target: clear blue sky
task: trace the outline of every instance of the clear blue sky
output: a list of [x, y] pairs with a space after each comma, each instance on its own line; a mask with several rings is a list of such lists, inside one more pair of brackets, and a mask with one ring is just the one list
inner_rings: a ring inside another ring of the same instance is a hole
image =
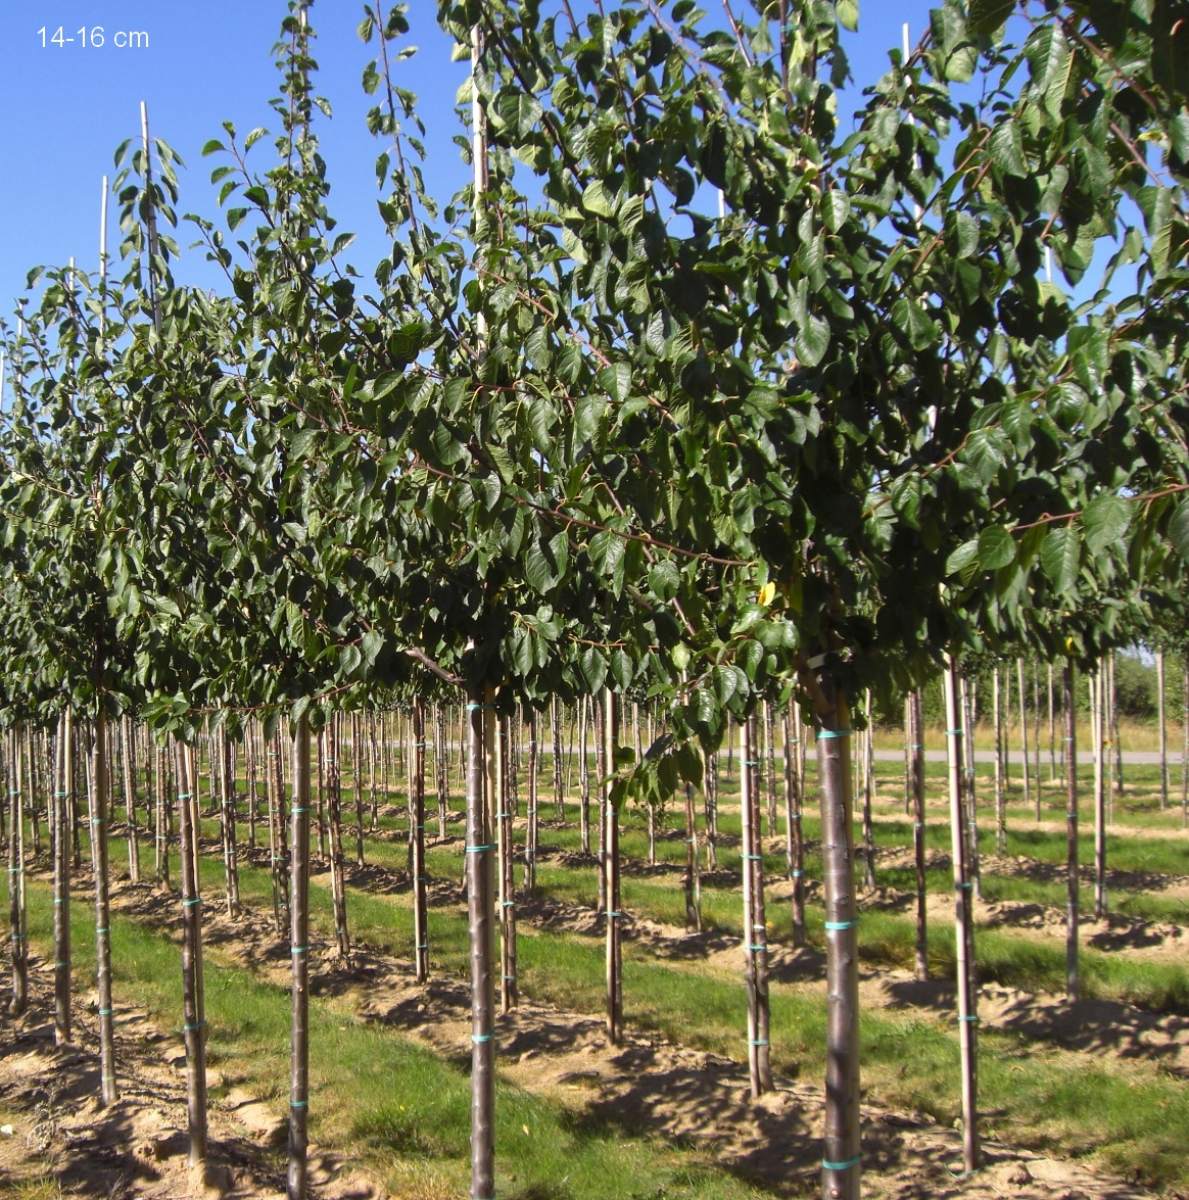
[[[202, 6], [157, 0], [8, 0], [0, 6], [0, 112], [4, 113], [3, 190], [0, 205], [0, 309], [9, 314], [30, 266], [63, 263], [73, 254], [82, 268], [95, 269], [100, 178], [112, 170], [112, 151], [124, 138], [139, 135], [138, 101], [148, 100], [152, 132], [168, 141], [186, 159], [180, 208], [215, 216], [216, 198], [200, 148], [230, 118], [242, 133], [260, 124], [272, 127], [267, 102], [279, 83], [269, 55], [286, 8], [284, 0], [210, 0]], [[364, 127], [363, 116], [371, 102], [358, 85], [367, 55], [355, 32], [363, 5], [342, 0], [317, 0], [311, 11], [320, 68], [318, 90], [331, 101], [336, 117], [319, 129], [333, 187], [331, 206], [343, 228], [360, 234], [349, 255], [365, 271], [384, 253], [375, 210], [374, 158], [379, 148]], [[426, 175], [431, 191], [445, 198], [466, 179], [455, 145], [454, 94], [468, 67], [450, 61], [450, 46], [435, 24], [436, 0], [410, 0], [411, 41], [420, 52], [400, 66], [402, 84], [419, 93], [430, 158]], [[846, 37], [857, 86], [875, 81], [887, 68], [886, 50], [899, 44], [901, 21], [910, 21], [915, 40], [927, 21], [927, 0], [865, 0], [859, 35]], [[107, 43], [101, 48], [42, 46], [38, 30], [45, 24], [50, 39], [59, 26], [77, 40], [79, 26], [102, 26]], [[196, 251], [179, 274], [188, 281], [217, 286], [216, 277]], [[117, 49], [117, 33], [147, 31], [148, 49]], [[703, 8], [717, 12], [715, 0], [704, 0]], [[183, 229], [182, 245], [194, 239]]]

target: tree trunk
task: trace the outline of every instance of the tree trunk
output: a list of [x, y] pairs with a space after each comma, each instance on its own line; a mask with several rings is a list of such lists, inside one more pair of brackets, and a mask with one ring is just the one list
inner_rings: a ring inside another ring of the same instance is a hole
[[[579, 699], [579, 743], [580, 833], [580, 842], [583, 855], [589, 855], [591, 851], [590, 828], [590, 797], [591, 793], [589, 763], [589, 721], [590, 699], [584, 696]], [[534, 722], [532, 736], [535, 743], [535, 714], [531, 718]]]
[[94, 743], [92, 752], [91, 813], [94, 882], [95, 892], [97, 981], [100, 1046], [101, 1096], [104, 1106], [114, 1103], [118, 1096], [115, 1072], [114, 1033], [112, 994], [109, 901], [108, 894], [108, 845], [106, 824], [108, 811], [107, 718], [100, 706], [94, 725]]
[[[961, 707], [961, 724], [964, 732], [962, 737], [964, 786], [963, 798], [966, 809], [966, 831], [968, 842], [968, 874], [972, 884], [973, 895], [977, 898], [981, 896], [981, 879], [978, 840], [977, 813], [977, 801], [975, 787], [974, 732], [976, 726], [974, 698], [970, 681], [964, 676], [959, 676]], [[1040, 793], [1039, 766], [1033, 776], [1038, 798]]]
[[[531, 894], [536, 888], [536, 860], [539, 830], [539, 754], [537, 732], [537, 715], [535, 710], [529, 710], [529, 751], [526, 814], [526, 857], [524, 881], [526, 890]], [[584, 841], [584, 850], [589, 853], [589, 831], [587, 827], [588, 814], [584, 802], [582, 813]]]
[[551, 725], [553, 768], [553, 785], [556, 813], [558, 820], [564, 820], [564, 798], [562, 776], [561, 743], [561, 705], [555, 696], [551, 702]]
[[28, 987], [24, 859], [24, 783], [23, 752], [18, 729], [14, 730], [10, 737], [10, 801], [9, 868], [10, 925], [12, 968], [12, 995], [9, 1012], [15, 1016], [22, 1014], [27, 1007]]
[[1157, 707], [1161, 811], [1168, 807], [1168, 775], [1165, 700], [1165, 659], [1163, 650], [1156, 650], [1155, 660], [1157, 679]]
[[[968, 840], [965, 830], [965, 808], [962, 795], [962, 746], [961, 711], [957, 674], [947, 655], [945, 674], [945, 699], [947, 724], [948, 776], [955, 899], [956, 977], [961, 1064], [964, 1162], [967, 1172], [978, 1168], [980, 1155], [977, 1122], [977, 990], [974, 971], [972, 883], [968, 876], [966, 860]], [[1018, 660], [1022, 682], [1022, 660]], [[1024, 694], [1021, 682], [1021, 702]]]
[[187, 1063], [187, 1105], [190, 1165], [197, 1171], [204, 1171], [207, 1138], [204, 993], [203, 983], [201, 902], [196, 860], [198, 832], [196, 794], [197, 772], [192, 767], [189, 750], [182, 742], [177, 745], [177, 772], [179, 809], [182, 923], [183, 930], [182, 953], [184, 1035]]
[[302, 714], [293, 730], [292, 801], [290, 809], [291, 888], [290, 907], [290, 931], [292, 974], [291, 995], [291, 1062], [288, 1137], [287, 1200], [306, 1200], [307, 1186], [309, 1036], [308, 1013], [309, 987], [309, 882], [310, 860], [310, 738], [307, 718]]
[[609, 1039], [614, 1045], [620, 1043], [623, 1027], [622, 990], [621, 904], [619, 849], [619, 812], [612, 793], [612, 780], [615, 771], [618, 740], [618, 713], [614, 694], [609, 688], [604, 691], [604, 709], [603, 732], [605, 765], [603, 791], [605, 842], [603, 861], [606, 922], [606, 1026]]
[[[1067, 994], [1071, 1001], [1079, 997], [1078, 946], [1079, 903], [1078, 840], [1078, 788], [1076, 772], [1069, 771], [1067, 781], [1067, 933], [1066, 939], [1067, 975]], [[1066, 710], [1066, 742], [1071, 761], [1076, 761], [1076, 717], [1074, 701], [1074, 669], [1072, 663], [1066, 662], [1063, 672], [1063, 698]]]
[[860, 736], [860, 745], [862, 749], [861, 773], [863, 796], [863, 830], [864, 884], [869, 891], [876, 887], [875, 868], [875, 852], [872, 819], [872, 805], [873, 779], [871, 741], [871, 723], [872, 715], [870, 690], [865, 693], [865, 708], [866, 728]]
[[923, 741], [923, 717], [920, 691], [913, 691], [909, 697], [910, 791], [914, 815], [913, 834], [916, 895], [915, 975], [922, 982], [928, 978], [926, 843], [925, 799], [925, 761]]
[[472, 1013], [471, 1200], [490, 1200], [494, 1195], [494, 1090], [492, 943], [492, 886], [490, 829], [484, 794], [484, 701], [491, 700], [478, 687], [471, 689], [467, 704], [466, 855]]
[[751, 1097], [755, 1100], [772, 1088], [769, 1036], [768, 953], [764, 901], [763, 847], [760, 824], [759, 765], [755, 716], [748, 716], [740, 727], [743, 912], [743, 947], [745, 952], [748, 1020], [748, 1054]]
[[514, 872], [514, 830], [505, 777], [503, 758], [505, 720], [489, 711], [486, 728], [488, 735], [487, 750], [488, 792], [497, 814], [496, 834], [499, 870], [499, 920], [501, 955], [501, 1012], [506, 1014], [515, 1007], [518, 999], [517, 974], [517, 939]]
[[232, 747], [225, 728], [219, 730], [218, 743], [222, 763], [221, 778], [222, 791], [221, 800], [224, 851], [226, 898], [228, 915], [233, 918], [240, 912], [240, 894], [238, 868], [236, 783]]
[[360, 766], [361, 747], [360, 742], [359, 713], [353, 713], [351, 717], [351, 761], [353, 790], [356, 819], [356, 864], [361, 867], [365, 864], [364, 837], [364, 817], [363, 782]]
[[[1105, 917], [1107, 910], [1106, 879], [1106, 846], [1105, 837], [1107, 818], [1106, 808], [1109, 783], [1109, 765], [1106, 759], [1106, 747], [1109, 717], [1108, 712], [1109, 685], [1104, 660], [1100, 660], [1092, 682], [1092, 724], [1094, 741], [1095, 831], [1095, 916], [1100, 920]], [[1075, 747], [1070, 743], [1072, 765]]]
[[782, 731], [784, 747], [783, 757], [786, 819], [786, 866], [792, 886], [791, 894], [792, 943], [796, 949], [806, 945], [805, 915], [804, 858], [804, 842], [802, 820], [802, 782], [797, 773], [796, 758], [791, 738], [791, 724], [789, 710], [787, 707], [782, 717]]
[[1113, 775], [1113, 788], [1111, 794], [1111, 821], [1114, 816], [1114, 800], [1123, 796], [1124, 786], [1123, 758], [1119, 727], [1116, 681], [1116, 653], [1112, 650], [1108, 656], [1108, 703], [1107, 712], [1109, 720], [1109, 744], [1113, 749], [1114, 770]]
[[425, 781], [426, 773], [425, 750], [425, 713], [423, 701], [414, 699], [412, 713], [413, 755], [413, 796], [413, 861], [412, 866], [414, 901], [415, 972], [417, 981], [423, 983], [427, 981], [429, 972], [427, 869], [425, 846]]
[[[1017, 659], [1017, 677], [1022, 760], [1023, 797], [1025, 806], [1029, 803], [1031, 791], [1030, 784], [1029, 753], [1027, 733], [1028, 723], [1026, 701], [1024, 661], [1022, 657]], [[1041, 818], [1039, 789], [1035, 798], [1035, 818], [1038, 822]]]
[[858, 1200], [860, 1193], [860, 1095], [859, 1018], [853, 830], [853, 798], [851, 790], [849, 707], [845, 696], [831, 675], [822, 669], [816, 676], [816, 689], [821, 698], [815, 715], [818, 724], [817, 745], [820, 794], [827, 964], [827, 1036], [822, 1193], [826, 1200]]
[[121, 729], [123, 760], [122, 782], [124, 791], [128, 854], [129, 878], [132, 883], [140, 882], [138, 832], [135, 808], [135, 761], [131, 719], [126, 715], [121, 718]]
[[328, 750], [327, 769], [327, 794], [329, 813], [330, 854], [332, 886], [332, 897], [335, 919], [337, 951], [340, 958], [345, 960], [350, 954], [350, 947], [345, 892], [344, 856], [342, 830], [341, 773], [339, 762], [339, 718], [337, 713], [329, 723], [326, 733]]
[[1006, 854], [1006, 801], [1007, 779], [1005, 765], [1004, 725], [1001, 704], [1000, 671], [996, 666], [993, 672], [993, 708], [995, 747], [995, 793], [996, 815], [996, 841], [997, 853], [1001, 855]]
[[72, 712], [68, 707], [59, 722], [59, 777], [55, 792], [55, 833], [53, 849], [53, 885], [55, 968], [55, 1040], [58, 1045], [70, 1042], [72, 1033], [71, 993], [72, 989], [71, 964], [70, 890], [70, 814], [73, 803], [74, 781], [74, 744]]

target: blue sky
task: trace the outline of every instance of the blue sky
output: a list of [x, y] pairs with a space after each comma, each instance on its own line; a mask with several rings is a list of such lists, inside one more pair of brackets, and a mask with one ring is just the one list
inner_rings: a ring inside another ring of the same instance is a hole
[[[95, 269], [100, 179], [112, 170], [112, 151], [123, 139], [139, 135], [138, 102], [148, 101], [152, 132], [168, 141], [185, 159], [180, 209], [216, 215], [216, 196], [208, 177], [215, 160], [201, 158], [201, 147], [230, 118], [241, 132], [271, 122], [267, 101], [279, 82], [269, 55], [286, 8], [285, 0], [210, 0], [201, 6], [151, 0], [4, 0], [0, 7], [0, 111], [6, 115], [2, 148], [4, 187], [0, 204], [0, 309], [9, 314], [30, 266], [63, 263], [73, 254], [84, 269]], [[355, 32], [363, 4], [341, 0], [317, 0], [310, 13], [317, 34], [318, 90], [330, 100], [336, 116], [319, 129], [333, 187], [331, 206], [343, 228], [360, 235], [349, 256], [365, 271], [385, 252], [375, 207], [374, 159], [379, 149], [362, 122], [370, 102], [358, 83], [368, 57]], [[427, 183], [443, 199], [465, 181], [466, 173], [451, 138], [457, 131], [453, 109], [456, 89], [467, 73], [466, 64], [451, 62], [450, 45], [435, 23], [436, 0], [410, 0], [411, 41], [420, 52], [400, 66], [402, 85], [418, 93], [428, 133]], [[868, 0], [862, 5], [860, 33], [846, 38], [857, 86], [874, 81], [887, 69], [887, 49], [899, 45], [901, 22], [909, 21], [916, 40], [928, 20], [927, 0], [904, 0], [896, 5]], [[78, 40], [79, 27], [103, 26], [103, 47], [42, 45], [41, 26], [49, 41], [59, 27]], [[187, 281], [218, 287], [218, 278], [195, 251], [178, 274]], [[117, 49], [117, 33], [147, 32], [148, 49]], [[703, 8], [717, 12], [715, 0], [704, 0]], [[182, 245], [193, 240], [183, 228]]]

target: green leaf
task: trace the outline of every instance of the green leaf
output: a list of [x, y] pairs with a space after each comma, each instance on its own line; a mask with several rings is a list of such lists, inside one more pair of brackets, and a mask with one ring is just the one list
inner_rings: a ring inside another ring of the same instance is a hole
[[979, 552], [978, 539], [971, 539], [958, 547], [947, 557], [946, 568], [946, 575], [951, 576], [960, 576], [977, 561]]
[[981, 530], [977, 543], [977, 554], [979, 566], [984, 570], [991, 571], [1007, 566], [1016, 559], [1016, 545], [1011, 533], [1003, 526], [992, 526]]
[[1178, 504], [1168, 525], [1168, 536], [1173, 546], [1184, 562], [1189, 563], [1189, 499], [1182, 498]]
[[1096, 498], [1084, 510], [1082, 523], [1086, 545], [1091, 554], [1098, 554], [1119, 540], [1129, 526], [1131, 517], [1131, 506], [1116, 494], [1106, 494]]
[[992, 160], [1004, 173], [1018, 177], [1024, 177], [1029, 173], [1024, 156], [1022, 138], [1017, 122], [1012, 118], [1008, 118], [996, 127], [990, 138], [989, 147]]
[[856, 32], [858, 28], [859, 16], [859, 0], [837, 0], [836, 9], [838, 21], [844, 28], [851, 32]]
[[806, 313], [806, 318], [797, 334], [794, 345], [799, 362], [806, 367], [815, 367], [822, 361], [829, 346], [831, 334], [829, 323], [823, 319]]
[[1015, 7], [1015, 0], [970, 0], [968, 11], [968, 22], [972, 33], [981, 36], [989, 36], [995, 34], [1005, 23]]
[[614, 202], [601, 181], [596, 179], [585, 188], [582, 198], [582, 204], [586, 211], [599, 216], [609, 218], [614, 215]]
[[1040, 559], [1043, 570], [1056, 589], [1063, 594], [1069, 593], [1076, 583], [1080, 566], [1081, 539], [1075, 523], [1056, 526], [1048, 532], [1040, 548]]

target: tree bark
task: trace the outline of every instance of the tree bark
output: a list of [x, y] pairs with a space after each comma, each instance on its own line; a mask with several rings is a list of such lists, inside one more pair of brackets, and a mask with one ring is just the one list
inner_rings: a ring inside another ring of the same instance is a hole
[[618, 738], [618, 716], [615, 694], [609, 688], [604, 691], [603, 733], [605, 770], [603, 774], [605, 849], [603, 860], [606, 924], [606, 1026], [609, 1039], [614, 1045], [620, 1043], [623, 1026], [622, 972], [620, 863], [619, 858], [619, 812], [612, 793]]
[[91, 759], [91, 814], [94, 887], [95, 891], [97, 983], [100, 1044], [101, 1099], [104, 1105], [110, 1105], [118, 1099], [115, 1065], [111, 962], [110, 919], [108, 889], [108, 857], [107, 816], [108, 812], [107, 717], [100, 706], [94, 725], [94, 742]]
[[490, 1200], [494, 1195], [494, 1091], [492, 943], [492, 887], [490, 827], [484, 793], [484, 702], [490, 700], [479, 687], [471, 687], [466, 708], [467, 752], [466, 805], [466, 857], [472, 1011], [471, 1200]]
[[[978, 1169], [980, 1154], [977, 1120], [977, 990], [974, 973], [972, 885], [968, 875], [966, 858], [968, 846], [962, 790], [962, 762], [963, 734], [957, 673], [947, 655], [945, 673], [945, 701], [947, 725], [948, 776], [955, 900], [956, 977], [961, 1064], [964, 1162], [967, 1171]], [[1022, 682], [1022, 660], [1018, 660]]]
[[859, 1017], [853, 830], [853, 797], [851, 789], [849, 707], [844, 693], [827, 669], [816, 672], [815, 689], [821, 698], [816, 712], [818, 767], [821, 798], [822, 853], [826, 908], [827, 1040], [822, 1193], [826, 1200], [859, 1200], [861, 1183], [859, 1088], [860, 1084]]
[[187, 1104], [190, 1166], [200, 1172], [205, 1168], [207, 1141], [204, 994], [202, 975], [201, 902], [196, 864], [198, 829], [196, 820], [197, 808], [194, 786], [197, 782], [197, 772], [193, 770], [188, 747], [179, 742], [177, 758], [183, 932], [182, 953], [184, 1032], [187, 1062]]
[[910, 790], [914, 818], [913, 829], [916, 905], [915, 970], [917, 980], [925, 981], [928, 977], [926, 841], [925, 800], [925, 762], [923, 740], [923, 718], [920, 691], [913, 691], [909, 697]]
[[[1079, 919], [1078, 813], [1078, 786], [1076, 772], [1070, 770], [1067, 774], [1067, 933], [1066, 937], [1067, 965], [1067, 994], [1072, 1001], [1079, 997], [1078, 931]], [[1076, 717], [1074, 701], [1074, 669], [1072, 663], [1066, 662], [1063, 672], [1063, 699], [1066, 711], [1066, 742], [1070, 761], [1076, 762]]]
[[287, 1194], [288, 1200], [305, 1200], [307, 1189], [309, 1035], [308, 1012], [309, 988], [309, 896], [311, 787], [310, 782], [310, 738], [308, 722], [304, 715], [297, 720], [293, 733], [292, 800], [290, 810], [291, 887], [290, 908], [290, 935], [292, 972], [291, 995], [291, 1054]]
[[68, 707], [59, 721], [59, 775], [55, 792], [55, 809], [53, 859], [53, 885], [55, 968], [55, 1040], [58, 1045], [70, 1042], [72, 1033], [71, 994], [72, 990], [70, 908], [70, 815], [73, 803], [74, 781], [73, 713]]
[[745, 954], [748, 1016], [748, 1054], [751, 1097], [755, 1100], [772, 1088], [769, 1035], [768, 952], [764, 900], [763, 843], [760, 824], [759, 767], [756, 718], [749, 715], [740, 726], [743, 911], [743, 946]]

